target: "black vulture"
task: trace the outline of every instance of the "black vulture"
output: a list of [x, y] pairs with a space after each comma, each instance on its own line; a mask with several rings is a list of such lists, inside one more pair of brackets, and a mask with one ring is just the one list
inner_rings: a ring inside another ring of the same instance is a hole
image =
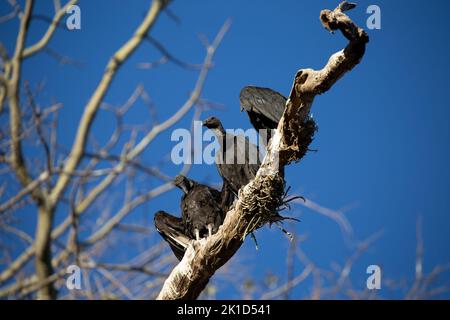
[[232, 192], [236, 195], [241, 187], [246, 185], [255, 177], [260, 165], [260, 156], [258, 148], [242, 135], [234, 135], [225, 131], [219, 119], [215, 117], [211, 117], [203, 121], [203, 126], [204, 126], [212, 130], [218, 138], [221, 150], [216, 155], [216, 163], [219, 173], [224, 181], [224, 188], [229, 187]]
[[240, 93], [240, 102], [241, 112], [245, 109], [252, 124], [256, 130], [266, 129], [267, 135], [266, 139], [269, 140], [272, 134], [271, 130], [276, 129], [284, 111], [287, 99], [279, 93], [269, 88], [265, 88], [252, 86], [245, 86]]
[[165, 241], [167, 241], [178, 260], [182, 259], [185, 251], [190, 240], [184, 233], [184, 225], [181, 218], [173, 216], [163, 211], [158, 211], [154, 217], [154, 221], [156, 229]]
[[178, 175], [174, 180], [174, 184], [183, 191], [184, 195], [182, 196], [181, 203], [182, 217], [184, 228], [184, 234], [185, 234], [192, 239], [200, 240], [199, 239], [216, 233], [219, 227], [223, 222], [225, 214], [221, 206], [221, 193], [217, 190], [205, 185], [201, 184], [182, 175]]

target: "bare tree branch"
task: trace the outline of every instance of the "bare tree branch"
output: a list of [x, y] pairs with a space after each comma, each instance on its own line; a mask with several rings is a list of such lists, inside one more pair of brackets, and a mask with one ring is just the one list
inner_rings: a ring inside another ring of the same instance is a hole
[[33, 5], [33, 1], [29, 0], [26, 3], [25, 11], [21, 18], [20, 28], [17, 38], [15, 52], [10, 63], [11, 67], [11, 75], [5, 75], [10, 78], [8, 81], [7, 93], [8, 97], [10, 112], [11, 136], [11, 162], [18, 178], [21, 183], [25, 186], [32, 180], [29, 176], [23, 157], [20, 135], [22, 128], [19, 97], [19, 90], [21, 71], [21, 57], [24, 47], [27, 32]]
[[156, 21], [161, 11], [165, 5], [165, 1], [159, 0], [154, 0], [145, 18], [136, 31], [133, 37], [129, 40], [116, 52], [108, 63], [104, 74], [100, 82], [86, 106], [82, 117], [78, 126], [78, 130], [69, 156], [65, 163], [64, 168], [65, 174], [61, 175], [51, 193], [50, 198], [51, 203], [55, 204], [70, 181], [70, 173], [74, 171], [78, 165], [83, 155], [90, 128], [100, 105], [117, 71], [120, 67], [137, 48]]
[[[66, 13], [67, 9], [76, 4], [79, 0], [70, 0], [64, 7], [60, 8], [60, 3], [59, 6], [59, 10], [57, 10], [55, 15], [52, 20], [46, 32], [43, 36], [38, 42], [31, 46], [27, 48], [25, 48], [22, 54], [22, 58], [27, 58], [37, 53], [41, 50], [48, 44], [56, 29], [59, 23], [62, 18]], [[56, 10], [56, 5], [55, 8]]]
[[44, 171], [38, 178], [31, 182], [14, 196], [8, 200], [4, 203], [0, 205], [0, 214], [13, 207], [20, 200], [25, 196], [30, 193], [34, 191], [38, 186], [49, 178], [49, 175], [47, 171]]
[[[207, 52], [203, 64], [193, 91], [187, 100], [174, 115], [156, 126], [145, 135], [135, 147], [119, 157], [118, 162], [104, 179], [90, 190], [88, 194], [79, 200], [75, 208], [75, 212], [77, 216], [81, 214], [109, 187], [116, 177], [126, 169], [128, 164], [133, 164], [135, 158], [139, 156], [144, 149], [161, 133], [171, 127], [190, 111], [194, 105], [198, 102], [206, 80], [206, 77], [211, 66], [214, 55], [225, 34], [228, 30], [230, 26], [230, 21], [227, 21], [220, 30], [211, 46], [207, 48]], [[126, 205], [110, 223], [106, 224], [103, 228], [95, 233], [95, 236], [91, 237], [88, 243], [93, 244], [95, 239], [100, 240], [110, 232], [132, 209], [157, 195], [174, 188], [171, 183], [166, 183], [159, 188], [150, 191], [146, 194], [137, 198], [132, 202]], [[34, 246], [30, 246], [5, 270], [0, 275], [0, 284], [10, 278], [24, 266], [34, 254], [35, 250]], [[62, 235], [71, 225], [71, 218], [67, 217], [61, 224], [54, 228], [50, 235], [51, 239], [55, 239]], [[126, 103], [128, 107], [122, 106], [122, 113], [128, 109], [132, 102], [137, 96], [135, 92]], [[108, 146], [112, 145], [114, 141], [117, 141], [118, 136], [114, 135]], [[65, 252], [64, 256], [71, 252], [72, 248], [69, 247]], [[62, 171], [67, 176], [70, 173]], [[100, 151], [100, 158], [104, 152]], [[72, 172], [71, 177], [77, 172]], [[183, 168], [184, 174], [187, 168]], [[51, 264], [55, 265], [55, 261]]]

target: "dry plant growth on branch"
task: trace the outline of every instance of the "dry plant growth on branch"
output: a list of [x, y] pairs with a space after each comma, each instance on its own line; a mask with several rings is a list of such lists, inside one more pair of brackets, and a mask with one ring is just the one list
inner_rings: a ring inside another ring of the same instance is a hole
[[[123, 220], [148, 202], [172, 189], [172, 177], [164, 173], [160, 167], [146, 165], [141, 156], [161, 134], [171, 129], [193, 109], [193, 120], [199, 119], [203, 110], [216, 107], [201, 97], [207, 75], [213, 64], [213, 58], [230, 26], [230, 21], [225, 22], [211, 43], [202, 38], [206, 53], [202, 64], [189, 64], [177, 58], [149, 33], [163, 12], [173, 19], [178, 19], [168, 8], [169, 0], [153, 0], [144, 17], [130, 38], [113, 53], [83, 109], [71, 145], [62, 146], [58, 141], [57, 128], [68, 119], [57, 118], [64, 103], [54, 102], [43, 109], [38, 99], [45, 86], [29, 83], [22, 73], [24, 61], [45, 52], [62, 64], [79, 64], [48, 46], [57, 31], [67, 8], [78, 3], [72, 0], [63, 5], [57, 0], [53, 16], [43, 18], [48, 24], [46, 31], [36, 43], [26, 45], [32, 20], [40, 18], [33, 14], [34, 1], [26, 0], [23, 8], [15, 1], [9, 1], [11, 12], [0, 18], [0, 24], [16, 18], [20, 21], [13, 52], [9, 53], [0, 41], [0, 116], [3, 122], [0, 132], [0, 230], [3, 236], [13, 237], [18, 244], [11, 247], [3, 240], [1, 244], [1, 264], [7, 266], [0, 271], [0, 298], [27, 298], [50, 299], [62, 298], [107, 299], [125, 298], [196, 299], [219, 268], [221, 276], [236, 279], [228, 262], [241, 246], [246, 235], [268, 223], [284, 201], [285, 184], [282, 172], [284, 167], [300, 160], [306, 153], [316, 130], [315, 121], [309, 116], [314, 97], [330, 89], [335, 82], [359, 63], [363, 57], [368, 37], [344, 12], [354, 7], [345, 2], [334, 10], [323, 10], [320, 14], [321, 23], [330, 31], [340, 31], [348, 41], [348, 46], [333, 55], [321, 70], [301, 69], [296, 74], [283, 116], [267, 149], [267, 153], [255, 179], [240, 190], [239, 197], [217, 233], [206, 239], [191, 242], [181, 262], [173, 268], [175, 259], [162, 242], [149, 246], [146, 240], [154, 230], [138, 225], [125, 224]], [[138, 64], [141, 69], [151, 69], [169, 63], [199, 73], [188, 98], [162, 123], [156, 119], [156, 110], [144, 85], [139, 85], [125, 102], [119, 106], [104, 101], [112, 83], [130, 57], [142, 45], [150, 45], [162, 56], [158, 61]], [[288, 298], [291, 290], [311, 275], [315, 279], [311, 298], [331, 297], [346, 286], [352, 264], [373, 239], [363, 242], [339, 273], [334, 285], [323, 290], [321, 277], [330, 275], [315, 266], [300, 248], [301, 239], [296, 237], [288, 253], [288, 261], [300, 260], [306, 268], [297, 276], [290, 271], [287, 283], [267, 287], [258, 297], [267, 299], [283, 297]], [[102, 263], [102, 256], [123, 239], [139, 244], [139, 255], [120, 264]], [[434, 278], [449, 268], [441, 267], [428, 276], [421, 273], [422, 253], [418, 250], [416, 282], [408, 294], [412, 298], [433, 294], [428, 289]], [[95, 119], [102, 114], [113, 115], [116, 125], [105, 144], [97, 143], [94, 135]], [[345, 234], [351, 233], [351, 226], [342, 214], [307, 200], [298, 203], [336, 221]], [[138, 100], [147, 106], [152, 122], [150, 126], [127, 125], [125, 118]], [[64, 290], [67, 265], [77, 264], [83, 271], [83, 290], [68, 292]], [[26, 218], [36, 222], [34, 237], [14, 225], [23, 218], [23, 211], [27, 214]], [[123, 194], [123, 202], [118, 206], [104, 207], [114, 192]], [[135, 186], [139, 179], [151, 179], [154, 187], [136, 192]], [[368, 293], [359, 293], [349, 289], [348, 297], [371, 297]], [[56, 216], [60, 208], [65, 213], [63, 219], [57, 221]], [[215, 297], [211, 290], [205, 290], [203, 297]], [[179, 173], [186, 174], [191, 165], [184, 165]], [[20, 255], [12, 254], [18, 247], [22, 248]], [[246, 289], [241, 287], [244, 297], [249, 297]], [[30, 146], [41, 151], [31, 153]], [[240, 278], [236, 286], [242, 287]]]

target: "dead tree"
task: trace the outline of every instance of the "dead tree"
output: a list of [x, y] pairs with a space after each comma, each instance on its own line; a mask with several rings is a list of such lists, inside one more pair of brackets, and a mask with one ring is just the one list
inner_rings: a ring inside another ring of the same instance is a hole
[[369, 40], [368, 36], [365, 31], [357, 26], [344, 12], [353, 8], [353, 4], [342, 2], [335, 10], [321, 10], [320, 19], [324, 27], [331, 31], [339, 30], [349, 42], [344, 49], [332, 55], [325, 66], [321, 70], [305, 69], [299, 70], [295, 77], [284, 114], [267, 148], [267, 153], [259, 170], [254, 180], [240, 190], [238, 199], [233, 209], [228, 212], [225, 221], [216, 234], [209, 238], [191, 242], [182, 260], [173, 270], [167, 279], [157, 299], [196, 299], [215, 272], [229, 260], [241, 246], [246, 235], [270, 221], [277, 209], [283, 204], [284, 186], [284, 179], [279, 171], [285, 166], [298, 161], [304, 156], [311, 141], [316, 127], [314, 122], [309, 115], [315, 96], [323, 93], [330, 89], [335, 82], [352, 69], [360, 62], [365, 52], [366, 44]]
[[[37, 105], [33, 91], [23, 75], [22, 66], [25, 60], [43, 52], [50, 53], [56, 60], [62, 58], [53, 51], [49, 51], [48, 45], [70, 6], [75, 5], [77, 0], [69, 0], [62, 7], [60, 1], [54, 1], [55, 11], [53, 17], [44, 20], [49, 23], [47, 30], [37, 42], [28, 46], [26, 41], [33, 14], [34, 0], [26, 0], [23, 8], [14, 1], [10, 1], [13, 12], [0, 21], [17, 18], [20, 22], [13, 54], [9, 54], [0, 42], [0, 116], [8, 116], [8, 124], [0, 129], [0, 164], [2, 177], [0, 189], [0, 230], [10, 232], [26, 243], [25, 249], [16, 257], [7, 259], [9, 264], [0, 272], [0, 297], [36, 297], [40, 299], [57, 299], [57, 286], [63, 287], [67, 265], [76, 264], [84, 270], [97, 270], [113, 286], [120, 289], [122, 295], [133, 298], [119, 280], [112, 276], [111, 271], [137, 272], [162, 279], [166, 274], [158, 271], [167, 261], [152, 269], [144, 265], [149, 260], [156, 261], [154, 254], [164, 257], [161, 245], [145, 250], [135, 264], [114, 265], [102, 263], [94, 258], [96, 252], [104, 251], [107, 247], [103, 241], [116, 230], [126, 227], [121, 223], [134, 209], [173, 188], [170, 177], [161, 172], [157, 167], [148, 167], [141, 162], [140, 155], [149, 148], [158, 136], [172, 127], [192, 110], [200, 104], [202, 91], [215, 53], [230, 25], [227, 20], [212, 43], [205, 43], [205, 57], [201, 65], [186, 65], [172, 55], [149, 34], [162, 12], [167, 11], [168, 0], [153, 0], [141, 22], [130, 38], [112, 55], [87, 103], [84, 107], [72, 145], [64, 150], [56, 143], [57, 112], [62, 104], [56, 104], [43, 110]], [[117, 73], [139, 46], [147, 41], [163, 56], [158, 63], [172, 62], [186, 68], [196, 67], [198, 77], [190, 94], [182, 104], [172, 115], [162, 122], [155, 121], [149, 129], [125, 128], [122, 119], [138, 99], [146, 99], [146, 91], [139, 85], [124, 105], [112, 108], [105, 103], [104, 99]], [[126, 183], [123, 205], [111, 214], [84, 239], [79, 239], [79, 221], [119, 179], [132, 180], [134, 170], [158, 180], [157, 186], [139, 193], [133, 192], [132, 183]], [[87, 147], [93, 136], [94, 119], [106, 109], [115, 116], [117, 125], [106, 144]], [[9, 217], [14, 217], [13, 213], [24, 207], [32, 214], [29, 219], [37, 218], [34, 237], [8, 224]], [[29, 165], [33, 160], [24, 146], [25, 140], [31, 136], [44, 151], [44, 162], [39, 159], [39, 165]], [[62, 222], [55, 226], [55, 213], [63, 205], [68, 209]], [[100, 284], [97, 290], [102, 298], [107, 297], [109, 291]], [[127, 231], [140, 233], [142, 228], [127, 226]], [[201, 110], [197, 108], [193, 118], [198, 118]], [[112, 152], [113, 148], [123, 149], [119, 154]], [[187, 164], [180, 173], [185, 173], [190, 168]], [[88, 288], [86, 298], [93, 298]], [[5, 200], [4, 194], [11, 195]], [[138, 132], [144, 134], [137, 137]], [[6, 250], [2, 242], [2, 250]]]

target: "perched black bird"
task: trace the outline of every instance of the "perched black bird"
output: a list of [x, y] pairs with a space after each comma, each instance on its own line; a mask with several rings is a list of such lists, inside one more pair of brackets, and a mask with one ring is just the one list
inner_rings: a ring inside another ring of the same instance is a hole
[[[159, 211], [155, 214], [154, 221], [156, 229], [165, 241], [167, 241], [178, 260], [182, 260], [189, 242], [194, 239], [198, 240], [202, 237], [210, 236], [215, 233], [223, 222], [230, 203], [222, 200], [221, 192], [205, 185], [201, 184], [182, 175], [178, 175], [173, 181], [174, 185], [181, 189], [184, 194], [181, 201], [182, 218], [176, 217], [163, 211]], [[224, 208], [220, 205], [224, 203]]]
[[260, 165], [260, 156], [258, 148], [242, 135], [237, 136], [226, 132], [223, 127], [219, 119], [215, 117], [211, 117], [203, 121], [203, 126], [213, 130], [217, 138], [218, 138], [221, 150], [216, 154], [216, 163], [219, 173], [224, 181], [224, 188], [228, 188], [236, 195], [241, 187], [247, 184], [255, 177]]
[[165, 241], [167, 241], [178, 260], [182, 261], [181, 260], [183, 257], [188, 244], [190, 240], [184, 233], [184, 225], [181, 218], [173, 216], [163, 211], [158, 211], [154, 217], [154, 221], [156, 229]]
[[246, 110], [250, 121], [256, 130], [267, 129], [267, 141], [271, 138], [271, 129], [276, 129], [284, 111], [287, 99], [282, 95], [272, 89], [252, 86], [245, 86], [240, 93], [240, 103], [241, 111]]
[[182, 218], [184, 229], [184, 234], [192, 239], [198, 240], [201, 238], [209, 236], [217, 232], [225, 217], [225, 213], [221, 206], [221, 193], [217, 190], [205, 185], [201, 184], [182, 175], [178, 175], [174, 180], [174, 184], [183, 191], [184, 195], [182, 197], [181, 202]]

